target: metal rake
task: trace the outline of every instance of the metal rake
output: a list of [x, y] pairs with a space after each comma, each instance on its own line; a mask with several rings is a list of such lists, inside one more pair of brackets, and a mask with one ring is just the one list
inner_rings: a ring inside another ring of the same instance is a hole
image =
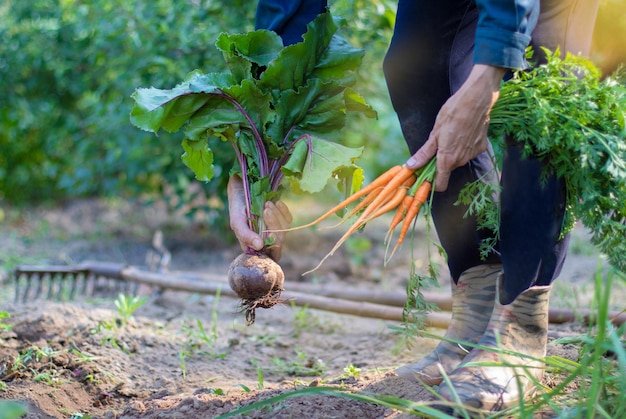
[[86, 262], [72, 266], [60, 266], [56, 265], [40, 266], [19, 266], [14, 270], [15, 302], [25, 302], [38, 299], [61, 300], [73, 300], [78, 296], [87, 296], [114, 297], [121, 293], [128, 295], [134, 295], [138, 292], [139, 283], [125, 280], [121, 274], [124, 265], [104, 262]]
[[[126, 274], [128, 270], [128, 266], [124, 264], [105, 262], [83, 262], [83, 263], [71, 266], [58, 265], [36, 266], [25, 265], [17, 267], [14, 272], [15, 292], [15, 302], [25, 302], [42, 298], [53, 300], [72, 300], [79, 296], [115, 297], [121, 293], [128, 295], [136, 295], [141, 283]], [[171, 258], [171, 254], [165, 246], [162, 232], [158, 229], [153, 236], [152, 245], [145, 257], [147, 267], [149, 271], [167, 271]]]

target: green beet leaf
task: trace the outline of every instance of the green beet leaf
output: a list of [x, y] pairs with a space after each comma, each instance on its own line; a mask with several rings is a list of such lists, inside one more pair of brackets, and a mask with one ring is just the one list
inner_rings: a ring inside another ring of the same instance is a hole
[[208, 146], [208, 141], [197, 141], [183, 140], [182, 146], [185, 151], [181, 157], [186, 166], [193, 170], [198, 180], [207, 181], [211, 179], [214, 175], [213, 158], [213, 153]]
[[362, 152], [362, 148], [349, 148], [337, 143], [310, 136], [306, 141], [301, 141], [297, 143], [290, 158], [282, 169], [294, 190], [309, 193], [319, 192], [324, 188], [331, 177], [339, 171], [354, 167], [354, 162]]

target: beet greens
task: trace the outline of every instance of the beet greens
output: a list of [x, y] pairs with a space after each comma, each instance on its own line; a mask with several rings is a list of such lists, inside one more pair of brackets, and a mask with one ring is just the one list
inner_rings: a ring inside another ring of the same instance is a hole
[[363, 172], [355, 163], [363, 148], [349, 148], [341, 145], [341, 130], [345, 125], [347, 112], [357, 112], [373, 118], [377, 114], [352, 87], [363, 56], [363, 50], [354, 48], [336, 34], [338, 26], [328, 11], [309, 24], [302, 42], [284, 47], [279, 35], [266, 29], [240, 34], [221, 33], [215, 45], [223, 53], [229, 72], [217, 73], [192, 72], [179, 84], [172, 89], [140, 88], [131, 95], [135, 101], [130, 121], [139, 128], [156, 133], [161, 129], [172, 132], [182, 129], [184, 133], [182, 160], [201, 181], [208, 181], [214, 176], [214, 155], [210, 144], [215, 141], [227, 141], [232, 145], [238, 164], [230, 173], [239, 174], [243, 181], [250, 228], [264, 235], [261, 213], [265, 202], [278, 200], [286, 186], [295, 192], [312, 193], [321, 191], [332, 177], [342, 182], [347, 194], [359, 187], [363, 179]]

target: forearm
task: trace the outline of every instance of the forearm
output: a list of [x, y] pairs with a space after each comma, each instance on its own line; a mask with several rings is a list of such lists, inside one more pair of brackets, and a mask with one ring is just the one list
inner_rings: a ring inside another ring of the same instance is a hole
[[475, 0], [479, 11], [479, 19], [476, 34], [474, 57], [474, 64], [483, 64], [511, 69], [525, 68], [525, 51], [530, 42], [532, 32], [536, 25], [539, 12], [539, 0]]

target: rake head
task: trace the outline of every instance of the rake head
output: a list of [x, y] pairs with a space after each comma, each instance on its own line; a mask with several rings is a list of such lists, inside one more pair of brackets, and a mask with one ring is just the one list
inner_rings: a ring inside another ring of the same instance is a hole
[[15, 302], [25, 302], [40, 299], [67, 301], [73, 300], [79, 297], [114, 297], [121, 293], [128, 295], [136, 295], [139, 284], [124, 280], [120, 274], [123, 266], [118, 264], [104, 263], [85, 263], [80, 265], [70, 266], [19, 266], [14, 270], [15, 292]]
[[[137, 295], [141, 283], [130, 280], [123, 275], [123, 270], [128, 266], [119, 263], [101, 262], [85, 262], [78, 265], [70, 266], [51, 265], [45, 266], [19, 266], [14, 270], [15, 292], [15, 302], [25, 302], [38, 299], [69, 301], [79, 297], [116, 297], [121, 293], [125, 295]], [[168, 269], [171, 258], [171, 254], [165, 246], [162, 232], [158, 229], [153, 236], [152, 245], [146, 256], [146, 265], [152, 271], [164, 271]]]

